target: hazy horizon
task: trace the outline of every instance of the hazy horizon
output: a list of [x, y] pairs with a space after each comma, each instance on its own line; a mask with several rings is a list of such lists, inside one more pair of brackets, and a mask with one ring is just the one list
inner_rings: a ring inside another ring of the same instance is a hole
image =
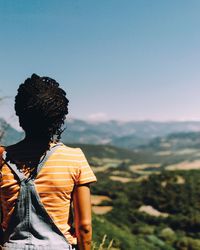
[[[112, 122], [116, 122], [122, 125], [126, 123], [132, 122], [139, 123], [145, 122], [162, 123], [200, 123], [200, 119], [198, 120], [161, 120], [143, 119], [139, 120], [133, 119], [125, 120], [113, 118], [107, 119], [102, 120], [98, 119], [97, 120], [84, 118], [78, 117], [68, 116], [65, 121], [67, 123], [69, 123], [74, 120], [78, 120], [93, 124], [98, 124]], [[5, 118], [7, 117], [0, 116], [0, 118], [2, 118], [6, 120], [12, 127], [19, 131], [23, 131], [22, 130], [20, 126], [19, 127], [18, 118], [14, 115], [10, 117]]]

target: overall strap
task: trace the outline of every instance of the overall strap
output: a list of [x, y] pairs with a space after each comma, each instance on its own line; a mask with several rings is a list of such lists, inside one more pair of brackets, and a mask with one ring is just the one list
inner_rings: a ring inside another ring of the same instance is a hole
[[19, 170], [16, 165], [10, 162], [11, 161], [6, 161], [6, 156], [7, 152], [5, 151], [4, 150], [2, 157], [3, 161], [6, 163], [9, 168], [10, 166], [10, 168], [18, 178], [20, 182], [21, 182], [26, 179], [27, 179], [25, 175], [21, 172]]
[[35, 176], [37, 176], [40, 171], [42, 168], [44, 164], [48, 159], [56, 150], [58, 147], [63, 145], [63, 143], [58, 143], [56, 144], [49, 149], [46, 154], [44, 158], [39, 164], [37, 168], [37, 171]]
[[[6, 157], [7, 152], [5, 150], [2, 155], [2, 159], [5, 163], [6, 162], [7, 166], [10, 167], [10, 168], [18, 178], [20, 182], [27, 180], [27, 181], [31, 179], [29, 178], [27, 178], [24, 174], [23, 172], [20, 172], [16, 165], [10, 162], [11, 161], [6, 161]], [[48, 150], [43, 160], [38, 164], [35, 175], [34, 174], [34, 179], [35, 179], [42, 167], [47, 160], [53, 153], [57, 148], [59, 146], [63, 145], [62, 143], [58, 143], [56, 144], [50, 148], [49, 152]]]

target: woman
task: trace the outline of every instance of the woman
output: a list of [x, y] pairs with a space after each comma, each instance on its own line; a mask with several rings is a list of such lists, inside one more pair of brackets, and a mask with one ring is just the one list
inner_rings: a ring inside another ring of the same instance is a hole
[[[91, 222], [91, 213], [90, 194], [89, 183], [97, 181], [82, 151], [78, 148], [67, 147], [63, 143], [59, 142], [62, 131], [61, 127], [64, 123], [65, 117], [68, 113], [68, 100], [65, 92], [61, 89], [56, 81], [48, 77], [43, 77], [33, 74], [30, 78], [26, 79], [24, 83], [19, 86], [18, 93], [15, 99], [15, 108], [16, 114], [19, 118], [19, 122], [25, 133], [25, 139], [14, 145], [6, 147], [0, 147], [1, 162], [0, 197], [2, 214], [1, 223], [1, 227], [3, 234], [1, 238], [2, 244], [2, 249], [9, 250], [25, 249], [38, 250], [62, 250], [67, 249], [71, 250], [77, 248], [83, 250], [89, 250], [91, 247], [91, 237], [92, 233]], [[75, 230], [73, 230], [73, 216], [75, 221]]]

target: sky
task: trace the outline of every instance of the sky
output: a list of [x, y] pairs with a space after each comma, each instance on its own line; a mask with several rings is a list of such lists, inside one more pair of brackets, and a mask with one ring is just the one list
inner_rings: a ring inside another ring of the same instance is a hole
[[60, 83], [61, 87], [65, 90], [70, 101], [69, 108], [69, 117], [95, 121], [112, 119], [125, 121], [130, 120], [156, 120], [160, 121], [185, 120], [200, 120], [200, 0], [69, 0], [0, 0], [0, 96], [7, 97], [0, 104], [0, 115], [15, 125], [16, 119], [14, 112], [13, 105], [18, 86], [33, 73], [54, 78]]

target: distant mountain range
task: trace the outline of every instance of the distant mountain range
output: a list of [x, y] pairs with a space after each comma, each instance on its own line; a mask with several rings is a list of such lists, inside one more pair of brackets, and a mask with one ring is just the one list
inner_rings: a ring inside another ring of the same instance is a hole
[[[152, 139], [159, 137], [165, 137], [171, 134], [178, 133], [184, 134], [189, 132], [196, 133], [200, 132], [200, 121], [172, 122], [165, 122], [143, 121], [133, 121], [125, 122], [117, 121], [113, 120], [104, 122], [89, 122], [81, 120], [75, 119], [71, 119], [66, 122], [66, 128], [62, 135], [62, 141], [67, 144], [68, 143], [94, 144], [97, 145], [102, 144], [113, 145], [119, 147], [133, 149], [146, 145], [152, 142]], [[23, 138], [23, 133], [18, 131], [13, 128], [2, 119], [0, 119], [0, 125], [4, 124], [5, 132], [1, 140], [1, 144], [10, 144], [15, 142]]]
[[169, 134], [180, 133], [196, 132], [200, 131], [200, 122], [165, 122], [143, 121], [132, 121], [128, 122], [114, 121], [101, 122], [97, 123], [88, 122], [81, 120], [74, 119], [67, 122], [67, 128], [63, 134], [62, 138], [64, 142], [76, 143], [99, 144], [108, 144], [113, 145], [119, 147], [132, 149], [137, 148], [143, 145], [149, 144], [152, 140], [158, 137], [165, 137], [169, 135]]

